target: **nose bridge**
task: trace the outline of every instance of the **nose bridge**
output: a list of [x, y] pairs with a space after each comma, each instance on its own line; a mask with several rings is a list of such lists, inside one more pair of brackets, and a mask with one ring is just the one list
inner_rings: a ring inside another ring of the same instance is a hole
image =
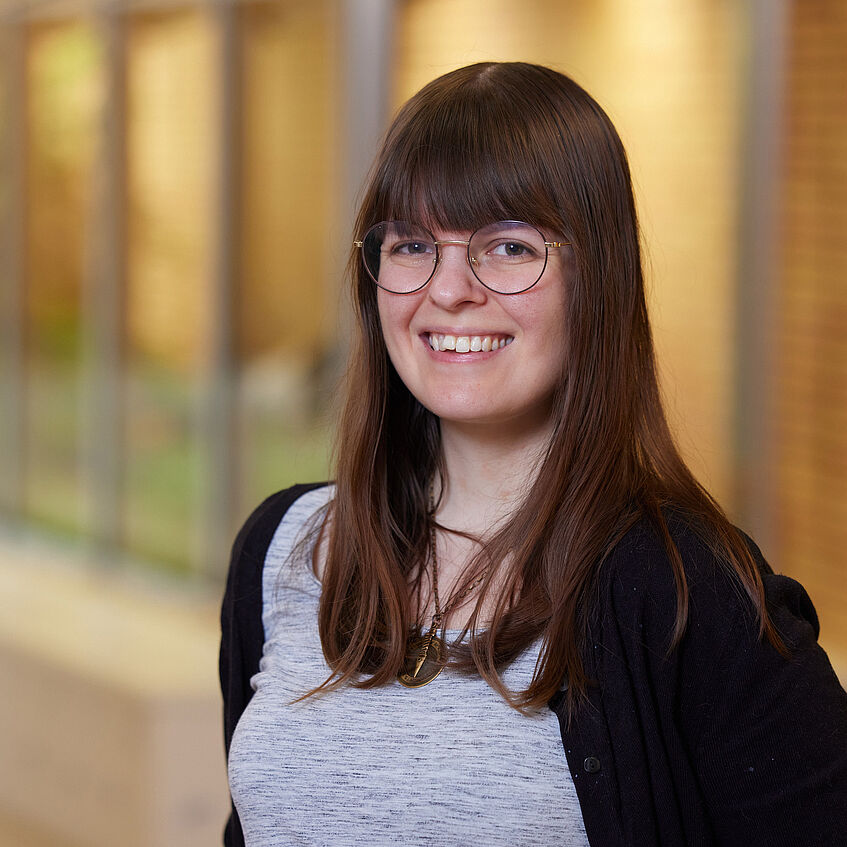
[[[437, 261], [436, 273], [438, 269], [438, 266], [442, 265], [449, 252], [456, 253], [454, 261], [464, 261], [470, 266], [469, 246], [470, 242], [466, 240], [458, 240], [454, 239], [437, 240], [434, 242], [437, 246]], [[459, 247], [464, 248], [461, 252], [457, 251], [448, 251], [444, 249], [446, 247]]]
[[429, 284], [430, 296], [435, 300], [447, 305], [452, 305], [464, 301], [479, 299], [481, 287], [478, 283], [470, 265], [467, 240], [445, 239], [434, 242], [438, 245], [438, 256], [435, 270]]

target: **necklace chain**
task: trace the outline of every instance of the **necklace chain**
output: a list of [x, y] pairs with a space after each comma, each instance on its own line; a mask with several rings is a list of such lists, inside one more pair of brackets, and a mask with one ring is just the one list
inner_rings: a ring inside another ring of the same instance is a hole
[[488, 567], [460, 593], [450, 599], [446, 608], [441, 611], [438, 589], [438, 570], [436, 524], [434, 517], [434, 506], [431, 499], [431, 510], [432, 519], [430, 531], [430, 538], [433, 578], [433, 592], [435, 611], [431, 626], [440, 626], [451, 610], [465, 600], [481, 583], [488, 573]]
[[429, 497], [430, 525], [430, 544], [432, 564], [432, 579], [435, 614], [433, 617], [431, 629], [441, 624], [442, 616], [440, 606], [438, 588], [438, 569], [436, 523], [435, 516], [433, 485], [431, 484]]
[[437, 633], [443, 622], [452, 609], [467, 598], [485, 578], [488, 572], [488, 567], [461, 592], [449, 600], [446, 608], [442, 612], [438, 588], [437, 525], [435, 518], [434, 481], [430, 485], [429, 496], [430, 542], [432, 565], [432, 579], [434, 611], [429, 630], [425, 636], [415, 635], [408, 641], [406, 660], [398, 676], [399, 682], [408, 687], [419, 687], [433, 680], [442, 670], [446, 652], [444, 643]]

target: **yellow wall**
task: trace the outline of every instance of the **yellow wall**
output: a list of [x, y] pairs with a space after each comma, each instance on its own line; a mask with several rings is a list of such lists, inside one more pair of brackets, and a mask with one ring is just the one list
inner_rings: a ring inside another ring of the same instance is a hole
[[[327, 302], [327, 221], [332, 220], [331, 168], [334, 65], [327, 3], [292, 2], [283, 4], [245, 4], [240, 13], [240, 88], [236, 98], [238, 187], [232, 201], [241, 213], [238, 292], [234, 302], [241, 353], [247, 356], [280, 350], [307, 358], [325, 342], [326, 311], [336, 304]], [[210, 14], [191, 11], [132, 16], [128, 46], [128, 138], [130, 238], [128, 315], [131, 345], [147, 356], [183, 367], [202, 367], [210, 336], [211, 279], [214, 257], [216, 182], [221, 171], [218, 143], [220, 88], [216, 36]]]
[[215, 67], [214, 34], [209, 19], [194, 11], [134, 17], [130, 24], [127, 55], [127, 137], [129, 242], [127, 312], [130, 348], [181, 368], [199, 367], [202, 348], [209, 334], [211, 253], [215, 168], [215, 85], [210, 85]]
[[327, 3], [298, 1], [281, 4], [256, 3], [246, 6], [242, 14], [243, 87], [243, 218], [239, 309], [241, 354], [247, 358], [277, 350], [308, 360], [325, 341], [326, 326], [332, 326], [336, 302], [327, 296], [327, 275], [331, 273], [330, 224], [332, 217], [334, 143], [335, 71]]

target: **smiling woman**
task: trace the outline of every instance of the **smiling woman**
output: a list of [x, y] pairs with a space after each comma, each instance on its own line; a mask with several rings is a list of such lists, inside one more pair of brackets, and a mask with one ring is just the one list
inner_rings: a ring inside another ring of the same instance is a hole
[[847, 829], [847, 699], [818, 644], [815, 610], [799, 584], [773, 573], [751, 540], [733, 527], [678, 456], [662, 408], [646, 306], [635, 208], [625, 152], [606, 114], [576, 82], [548, 68], [520, 63], [483, 63], [452, 72], [427, 85], [400, 110], [379, 153], [359, 211], [350, 265], [358, 322], [338, 440], [335, 485], [301, 486], [274, 495], [255, 511], [236, 540], [223, 613], [221, 666], [233, 810], [225, 838], [227, 845], [340, 844], [795, 845], [836, 843]]

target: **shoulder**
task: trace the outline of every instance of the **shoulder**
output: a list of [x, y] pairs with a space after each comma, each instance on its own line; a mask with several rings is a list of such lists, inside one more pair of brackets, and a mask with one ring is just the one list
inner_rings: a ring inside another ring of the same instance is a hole
[[285, 573], [287, 579], [294, 577], [304, 578], [304, 568], [312, 574], [314, 546], [324, 540], [329, 511], [328, 507], [334, 495], [334, 485], [325, 485], [318, 487], [310, 487], [289, 504], [280, 518], [267, 547], [263, 567], [263, 584], [267, 598], [271, 596], [267, 591], [280, 580]]
[[[649, 615], [665, 617], [665, 610], [674, 618], [677, 593], [677, 581], [666, 541], [659, 529], [648, 518], [640, 518], [617, 542], [601, 565], [597, 581], [598, 600], [612, 605], [617, 613]], [[669, 539], [679, 554], [687, 587], [690, 592], [703, 592], [708, 602], [715, 594], [732, 596], [734, 579], [728, 566], [705, 541], [692, 522], [675, 516], [666, 516]]]
[[[597, 587], [597, 601], [600, 607], [622, 621], [628, 621], [641, 638], [649, 638], [669, 646], [676, 618], [678, 591], [677, 578], [665, 541], [660, 532], [649, 520], [642, 519], [633, 526], [612, 549], [600, 569]], [[758, 638], [759, 623], [755, 608], [740, 578], [729, 562], [729, 557], [694, 520], [678, 513], [665, 514], [670, 538], [679, 555], [688, 596], [689, 623], [685, 635], [696, 642], [699, 635], [712, 650], [717, 643], [733, 637], [746, 640]], [[757, 546], [745, 533], [736, 531], [752, 557], [762, 583], [767, 611], [782, 636], [790, 643], [816, 641], [819, 629], [817, 615], [808, 594], [798, 582], [786, 576], [775, 574]]]
[[274, 494], [264, 500], [249, 516], [242, 526], [233, 544], [225, 591], [221, 607], [221, 641], [219, 657], [219, 671], [224, 704], [224, 732], [227, 753], [238, 719], [252, 696], [250, 678], [258, 671], [264, 638], [262, 619], [263, 581], [264, 564], [268, 549], [281, 522], [292, 505], [311, 492], [326, 487], [326, 482], [306, 485], [297, 485]]
[[[601, 566], [590, 637], [603, 647], [601, 659], [594, 659], [597, 673], [610, 679], [635, 672], [651, 689], [666, 688], [670, 698], [688, 701], [688, 713], [698, 737], [709, 712], [713, 715], [745, 695], [749, 700], [779, 696], [785, 705], [802, 691], [818, 690], [817, 703], [827, 702], [831, 713], [844, 717], [847, 701], [824, 651], [818, 645], [819, 622], [813, 603], [802, 585], [792, 578], [774, 573], [753, 541], [741, 533], [760, 575], [767, 615], [785, 647], [782, 651], [761, 634], [760, 619], [750, 595], [720, 549], [692, 522], [675, 516], [668, 520], [669, 536], [679, 552], [687, 590], [687, 623], [678, 641], [674, 641], [679, 595], [676, 576], [661, 533], [646, 520], [635, 525], [626, 533]], [[798, 701], [797, 708], [811, 708]]]
[[661, 533], [646, 520], [634, 525], [614, 547], [600, 569], [590, 637], [596, 649], [588, 653], [594, 671], [610, 685], [628, 679], [650, 691], [654, 699], [659, 691], [688, 726], [692, 740], [704, 736], [707, 721], [735, 737], [732, 727], [739, 714], [767, 714], [785, 719], [786, 732], [797, 714], [820, 710], [821, 726], [831, 725], [836, 715], [839, 736], [844, 738], [847, 700], [825, 653], [818, 644], [819, 622], [812, 602], [802, 585], [790, 577], [774, 573], [753, 541], [741, 534], [759, 571], [767, 614], [786, 649], [782, 651], [760, 634], [760, 622], [753, 602], [728, 561], [693, 523], [674, 516], [667, 521], [671, 539], [679, 552], [688, 593], [688, 620], [678, 642], [674, 643], [678, 596], [676, 576]]
[[328, 490], [329, 484], [325, 482], [305, 484], [298, 484], [270, 495], [255, 508], [242, 525], [233, 544], [227, 582], [227, 596], [234, 602], [261, 592], [263, 566], [269, 548], [283, 520], [292, 508], [310, 493]]

